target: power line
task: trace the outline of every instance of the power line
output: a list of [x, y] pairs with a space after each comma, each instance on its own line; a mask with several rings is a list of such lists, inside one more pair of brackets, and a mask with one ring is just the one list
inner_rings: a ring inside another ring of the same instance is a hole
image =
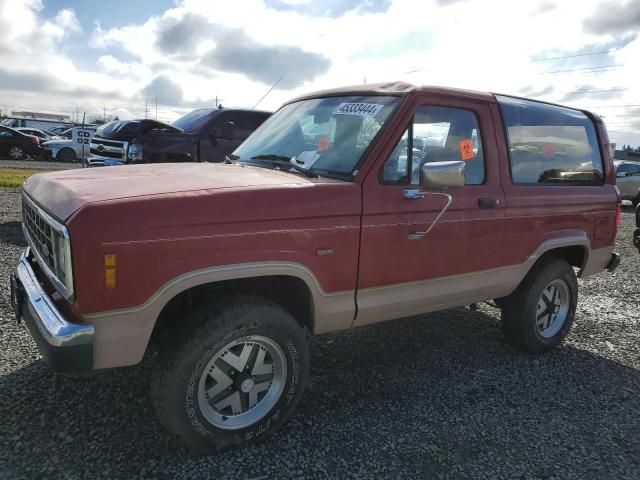
[[540, 59], [531, 60], [531, 62], [538, 62], [556, 60], [571, 58], [581, 57], [586, 56], [596, 55], [614, 52], [618, 50], [614, 49], [611, 49], [611, 50], [602, 51], [580, 54], [578, 54], [563, 56]]
[[538, 74], [551, 74], [571, 72], [584, 71], [607, 71], [615, 69], [624, 66], [622, 63], [617, 65], [612, 65], [592, 67], [564, 70], [560, 70], [545, 72], [538, 72]]
[[604, 92], [619, 91], [628, 90], [628, 87], [613, 87], [615, 88], [605, 89], [579, 89], [572, 92], [567, 93], [566, 95], [575, 95], [584, 93], [597, 92]]

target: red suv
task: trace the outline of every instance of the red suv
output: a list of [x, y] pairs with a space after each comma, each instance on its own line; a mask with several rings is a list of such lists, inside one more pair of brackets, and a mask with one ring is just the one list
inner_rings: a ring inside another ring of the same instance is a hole
[[601, 119], [586, 111], [503, 95], [390, 83], [338, 89], [311, 94], [285, 104], [237, 149], [226, 164], [166, 164], [39, 174], [28, 179], [22, 187], [24, 231], [29, 244], [13, 277], [13, 300], [18, 317], [25, 319], [46, 360], [58, 371], [76, 372], [132, 365], [140, 362], [153, 335], [161, 346], [153, 382], [153, 399], [161, 422], [195, 451], [209, 452], [259, 439], [283, 424], [301, 397], [308, 375], [307, 333], [317, 334], [494, 299], [502, 309], [502, 325], [506, 340], [529, 352], [540, 353], [558, 346], [570, 331], [578, 299], [578, 277], [616, 268], [620, 257], [612, 251], [621, 209], [607, 134]]

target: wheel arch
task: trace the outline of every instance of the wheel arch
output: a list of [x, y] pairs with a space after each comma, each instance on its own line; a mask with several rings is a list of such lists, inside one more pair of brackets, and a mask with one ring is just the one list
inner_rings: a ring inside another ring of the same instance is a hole
[[[348, 328], [352, 325], [355, 308], [354, 290], [329, 294], [323, 290], [315, 276], [308, 268], [301, 264], [281, 262], [265, 262], [214, 267], [186, 273], [168, 282], [143, 304], [129, 309], [85, 315], [83, 319], [94, 326], [96, 333], [96, 343], [94, 347], [95, 368], [106, 368], [136, 364], [141, 360], [147, 348], [152, 332], [159, 331], [171, 322], [170, 317], [188, 302], [207, 298], [207, 294], [246, 294], [264, 296], [279, 304], [290, 312], [303, 326], [316, 333]], [[322, 325], [318, 325], [317, 319], [322, 319]]]

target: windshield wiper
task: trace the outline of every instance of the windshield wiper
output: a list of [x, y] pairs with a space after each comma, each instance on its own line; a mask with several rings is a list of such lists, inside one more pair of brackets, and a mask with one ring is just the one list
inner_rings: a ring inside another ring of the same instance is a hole
[[252, 160], [257, 160], [266, 161], [275, 164], [289, 167], [294, 169], [302, 173], [311, 178], [319, 176], [310, 169], [307, 169], [298, 165], [294, 162], [291, 162], [291, 157], [281, 155], [273, 154], [262, 154], [251, 157]]

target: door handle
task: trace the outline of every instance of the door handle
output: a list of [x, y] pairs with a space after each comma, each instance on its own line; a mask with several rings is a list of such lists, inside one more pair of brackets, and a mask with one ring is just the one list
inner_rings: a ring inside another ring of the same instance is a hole
[[479, 198], [478, 201], [478, 207], [481, 208], [494, 208], [498, 206], [499, 204], [499, 199], [495, 198]]
[[426, 231], [419, 231], [411, 232], [406, 236], [410, 240], [418, 240], [422, 238], [426, 235], [432, 230], [439, 220], [449, 208], [453, 201], [453, 197], [449, 193], [441, 192], [420, 192], [424, 195], [444, 196], [447, 201], [445, 205], [441, 211], [436, 217], [427, 229]]

